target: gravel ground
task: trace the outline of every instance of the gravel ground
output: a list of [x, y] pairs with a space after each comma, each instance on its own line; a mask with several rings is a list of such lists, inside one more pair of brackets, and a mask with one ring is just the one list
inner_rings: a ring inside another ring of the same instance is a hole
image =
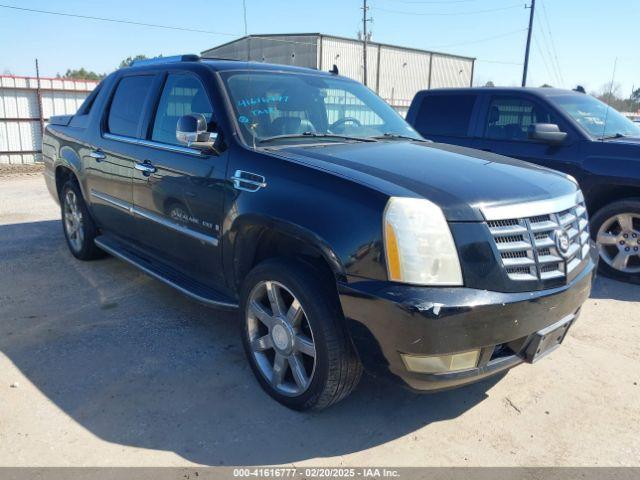
[[244, 358], [234, 316], [203, 307], [113, 258], [87, 263], [77, 261], [66, 251], [57, 207], [50, 198], [40, 176], [13, 175], [0, 179], [0, 466], [157, 466], [278, 464], [368, 466], [545, 466], [640, 465], [640, 287], [599, 279], [592, 295], [562, 348], [536, 364], [520, 366], [505, 376], [458, 390], [432, 395], [417, 395], [365, 377], [354, 395], [323, 413], [297, 414], [278, 405], [260, 390]]

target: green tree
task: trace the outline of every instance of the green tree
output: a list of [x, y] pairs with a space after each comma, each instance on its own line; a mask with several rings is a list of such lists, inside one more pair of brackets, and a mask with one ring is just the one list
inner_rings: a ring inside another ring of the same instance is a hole
[[[147, 59], [150, 58], [143, 54], [139, 54], [133, 57], [130, 56], [126, 58], [120, 62], [119, 69], [131, 66], [131, 65], [134, 61]], [[157, 58], [162, 57], [162, 53], [156, 57]]]
[[98, 81], [103, 79], [107, 75], [103, 74], [99, 74], [93, 71], [89, 71], [82, 67], [83, 68], [77, 69], [68, 69], [62, 77], [58, 74], [58, 77], [68, 79], [83, 80], [87, 80]]
[[485, 87], [494, 87], [495, 85], [493, 81], [490, 80], [486, 82]]

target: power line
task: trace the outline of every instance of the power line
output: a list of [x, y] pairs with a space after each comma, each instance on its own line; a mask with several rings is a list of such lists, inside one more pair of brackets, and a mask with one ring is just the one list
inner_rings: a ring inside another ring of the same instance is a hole
[[543, 14], [547, 27], [547, 29], [551, 43], [552, 48], [555, 62], [557, 66], [563, 86], [565, 84], [564, 77], [558, 57], [557, 50], [554, 39], [552, 34], [551, 27], [547, 13], [546, 6], [546, 2], [541, 0]]
[[560, 77], [552, 55], [546, 35], [540, 23], [537, 24], [538, 28], [542, 41], [537, 39], [538, 47], [539, 51], [545, 50], [548, 57], [549, 63], [551, 67], [551, 71], [554, 83], [561, 84]]
[[521, 62], [516, 62], [506, 61], [494, 60], [480, 59], [476, 59], [476, 62], [484, 63], [501, 64], [506, 65], [521, 66], [524, 64]]
[[[241, 36], [241, 34], [191, 28], [147, 23], [127, 20], [76, 14], [46, 10], [34, 9], [3, 4], [0, 4], [0, 8], [11, 9], [24, 12], [45, 14], [59, 16], [106, 22], [112, 23], [116, 23], [147, 27], [207, 34], [225, 36], [237, 38]], [[275, 38], [271, 37], [253, 36], [253, 38], [258, 38], [270, 40], [275, 42], [292, 43], [315, 46], [317, 43], [295, 41]]]
[[416, 16], [455, 16], [470, 15], [488, 13], [507, 10], [509, 9], [520, 8], [523, 4], [517, 4], [508, 6], [490, 9], [482, 10], [471, 11], [453, 12], [428, 12], [430, 13], [423, 12], [405, 11], [401, 11], [376, 7], [371, 7], [371, 9], [389, 13]]
[[545, 57], [537, 39], [534, 39], [534, 43], [539, 54], [540, 54], [540, 58], [541, 58], [549, 79], [552, 83], [554, 82], [553, 77], [553, 75], [550, 70]]
[[235, 34], [206, 30], [196, 29], [190, 28], [146, 23], [127, 20], [92, 16], [44, 10], [34, 9], [3, 4], [0, 4], [0, 8], [10, 9], [34, 13], [39, 13], [53, 15], [100, 21], [106, 22], [127, 24], [139, 26], [158, 28], [191, 32], [211, 34], [230, 36], [238, 36]]
[[[13, 5], [0, 4], [0, 8], [10, 9], [18, 11], [67, 17], [106, 22], [171, 30], [227, 36], [236, 38], [241, 35], [235, 33], [223, 32], [159, 24], [154, 24], [122, 19], [118, 19], [77, 14], [70, 13], [13, 6]], [[435, 46], [429, 48], [443, 48], [455, 46], [459, 46], [481, 42], [488, 41], [521, 32], [524, 30], [518, 30], [504, 33], [489, 37], [452, 44]], [[263, 39], [278, 42], [315, 46], [317, 43], [296, 41], [264, 36], [253, 36], [253, 38]], [[477, 61], [489, 63], [498, 63], [518, 65], [517, 63], [488, 60], [483, 60], [479, 59]], [[463, 0], [456, 0], [460, 2]]]
[[523, 32], [528, 29], [519, 29], [512, 31], [503, 33], [488, 37], [478, 39], [474, 40], [451, 44], [440, 45], [430, 46], [430, 48], [445, 48], [452, 47], [461, 46], [483, 42], [501, 38]]
[[396, 0], [392, 3], [397, 3], [415, 5], [438, 5], [447, 4], [464, 3], [475, 2], [480, 0], [449, 0], [427, 1], [410, 1]]

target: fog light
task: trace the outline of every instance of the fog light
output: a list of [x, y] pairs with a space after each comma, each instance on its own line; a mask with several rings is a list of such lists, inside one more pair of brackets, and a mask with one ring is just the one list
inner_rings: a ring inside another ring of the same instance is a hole
[[401, 355], [406, 367], [410, 371], [420, 373], [441, 373], [464, 370], [476, 367], [480, 354], [480, 349], [460, 353], [434, 356], [421, 356], [402, 354]]

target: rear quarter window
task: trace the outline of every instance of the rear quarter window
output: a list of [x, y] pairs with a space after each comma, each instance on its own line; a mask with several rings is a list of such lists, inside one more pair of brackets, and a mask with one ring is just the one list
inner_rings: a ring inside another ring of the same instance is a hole
[[150, 90], [154, 77], [149, 75], [141, 75], [137, 76], [128, 76], [123, 78], [119, 83], [114, 94], [109, 110], [107, 121], [107, 129], [109, 133], [130, 137], [136, 137], [138, 132], [138, 126], [140, 121], [147, 96]]
[[467, 136], [469, 126], [472, 112], [476, 99], [476, 95], [425, 95], [423, 99], [417, 114], [415, 128], [423, 135], [433, 135], [454, 136], [463, 137]]

